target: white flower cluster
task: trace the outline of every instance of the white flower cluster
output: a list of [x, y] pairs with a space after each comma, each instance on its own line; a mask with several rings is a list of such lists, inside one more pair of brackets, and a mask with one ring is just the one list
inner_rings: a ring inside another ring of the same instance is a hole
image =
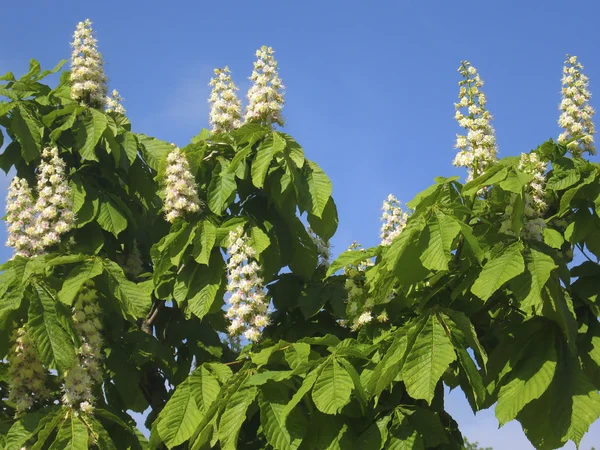
[[227, 301], [230, 304], [225, 316], [231, 321], [228, 331], [233, 338], [242, 335], [248, 340], [254, 342], [258, 341], [261, 335], [261, 330], [270, 323], [268, 312], [268, 303], [263, 288], [263, 280], [259, 276], [261, 269], [260, 265], [255, 261], [249, 261], [255, 256], [255, 251], [249, 244], [249, 238], [244, 234], [243, 227], [239, 227], [229, 233], [229, 247], [227, 251], [230, 257], [227, 266], [229, 274], [227, 289], [231, 294]]
[[559, 135], [558, 142], [564, 144], [573, 139], [567, 146], [573, 154], [578, 155], [585, 151], [595, 155], [594, 137], [595, 129], [593, 121], [594, 110], [589, 104], [591, 95], [588, 89], [588, 77], [581, 73], [583, 66], [577, 61], [577, 57], [567, 55], [562, 78], [562, 100], [559, 107], [561, 114], [558, 121], [559, 126], [565, 130]]
[[522, 153], [518, 169], [532, 176], [532, 178], [525, 194], [525, 203], [524, 212], [526, 219], [522, 233], [522, 238], [543, 241], [543, 229], [547, 226], [542, 216], [548, 207], [545, 198], [545, 184], [546, 182], [545, 173], [547, 169], [547, 163], [541, 161], [536, 152], [529, 153], [531, 154]]
[[165, 204], [164, 208], [166, 216], [166, 220], [172, 223], [178, 218], [185, 216], [188, 213], [197, 213], [200, 209], [200, 201], [198, 196], [197, 187], [193, 176], [189, 168], [189, 164], [185, 155], [178, 147], [174, 146], [167, 156], [167, 161], [165, 186]]
[[249, 102], [246, 110], [245, 119], [247, 121], [257, 120], [267, 125], [276, 124], [283, 126], [284, 122], [281, 112], [284, 105], [283, 93], [284, 87], [277, 71], [277, 63], [273, 56], [274, 52], [271, 47], [262, 46], [256, 53], [257, 60], [254, 64], [254, 69], [250, 78], [253, 83], [247, 94]]
[[105, 110], [108, 114], [108, 112], [113, 112], [125, 115], [126, 110], [123, 106], [123, 99], [117, 90], [113, 90], [110, 96], [106, 96], [105, 101]]
[[143, 264], [141, 259], [141, 255], [135, 238], [132, 243], [131, 249], [125, 261], [124, 269], [125, 273], [135, 278], [140, 275], [143, 271]]
[[308, 230], [309, 235], [316, 247], [317, 252], [318, 256], [318, 266], [328, 267], [330, 264], [331, 250], [331, 246], [328, 241], [326, 241], [319, 236], [309, 227]]
[[71, 88], [71, 97], [82, 105], [96, 108], [100, 108], [104, 107], [107, 90], [106, 83], [107, 79], [104, 72], [102, 55], [97, 51], [97, 41], [94, 37], [94, 33], [91, 27], [92, 23], [88, 18], [85, 21], [78, 24], [73, 36], [74, 39], [71, 45], [73, 48], [71, 60], [71, 72], [70, 76]]
[[[475, 68], [467, 61], [463, 61], [458, 70], [464, 79], [459, 82], [460, 89], [459, 94], [459, 102], [455, 104], [456, 112], [455, 117], [461, 127], [465, 128], [467, 132], [466, 136], [458, 134], [455, 147], [459, 150], [453, 162], [456, 167], [466, 167], [468, 171], [467, 182], [483, 173], [489, 166], [497, 161], [497, 152], [495, 132], [490, 123], [492, 117], [485, 107], [487, 100], [482, 90], [483, 82]], [[468, 114], [463, 114], [460, 110], [465, 108]]]
[[229, 68], [225, 67], [224, 69], [214, 69], [215, 78], [212, 78], [209, 84], [212, 88], [212, 91], [208, 101], [212, 104], [209, 118], [209, 122], [214, 132], [218, 133], [231, 131], [241, 126], [241, 104], [236, 94], [237, 87], [232, 81]]
[[37, 188], [38, 198], [32, 207], [33, 197], [26, 181], [18, 178], [14, 179], [9, 188], [6, 205], [7, 212], [8, 236], [7, 245], [15, 248], [17, 254], [26, 257], [37, 255], [43, 253], [44, 249], [60, 242], [60, 236], [71, 230], [74, 224], [75, 218], [72, 208], [71, 190], [66, 179], [66, 163], [58, 156], [58, 148], [45, 148], [42, 153], [43, 160], [37, 170]]
[[8, 401], [16, 404], [16, 416], [19, 416], [32, 406], [34, 401], [43, 399], [49, 395], [49, 391], [45, 384], [46, 372], [40, 360], [34, 345], [30, 340], [25, 326], [16, 330], [15, 335], [15, 344], [10, 353], [8, 370], [9, 380], [9, 386]]
[[381, 245], [386, 246], [390, 245], [396, 237], [398, 237], [405, 227], [409, 214], [403, 211], [398, 200], [394, 195], [390, 194], [384, 202], [382, 207], [383, 213], [381, 219], [383, 223], [380, 236], [382, 240]]
[[73, 323], [82, 344], [77, 350], [78, 358], [74, 365], [66, 372], [64, 381], [62, 402], [66, 406], [78, 409], [84, 412], [89, 413], [93, 411], [94, 399], [92, 392], [93, 384], [102, 382], [102, 376], [100, 364], [101, 352], [103, 341], [101, 332], [102, 328], [100, 317], [101, 310], [97, 300], [97, 290], [84, 286], [78, 296], [73, 308]]
[[354, 321], [352, 326], [351, 327], [351, 331], [356, 331], [361, 327], [369, 323], [373, 320], [373, 317], [371, 311], [365, 311]]
[[[368, 267], [374, 266], [374, 262], [370, 259], [365, 259], [357, 264], [355, 267], [351, 265], [348, 266], [344, 269], [345, 275], [349, 275], [349, 269], [354, 268], [360, 273], [364, 273]], [[355, 251], [366, 252], [366, 249], [362, 248], [362, 245], [354, 241], [348, 248], [349, 251]]]

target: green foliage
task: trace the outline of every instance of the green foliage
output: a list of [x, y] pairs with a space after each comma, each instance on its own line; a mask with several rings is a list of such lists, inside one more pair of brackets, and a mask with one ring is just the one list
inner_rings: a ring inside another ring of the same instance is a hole
[[[569, 440], [579, 443], [590, 424], [600, 416], [600, 328], [598, 321], [600, 234], [600, 165], [566, 155], [566, 148], [549, 141], [536, 150], [552, 163], [547, 185], [549, 208], [542, 242], [523, 238], [523, 191], [530, 177], [519, 170], [515, 158], [506, 158], [466, 185], [454, 178], [440, 178], [408, 204], [413, 210], [405, 228], [391, 245], [343, 253], [327, 268], [318, 265], [317, 247], [306, 230], [306, 221], [323, 240], [331, 239], [339, 223], [330, 180], [289, 135], [251, 122], [232, 132], [216, 135], [204, 130], [184, 148], [204, 206], [198, 214], [170, 225], [163, 219], [161, 185], [171, 144], [133, 131], [126, 117], [76, 105], [69, 99], [67, 75], [54, 90], [42, 84], [40, 65], [33, 61], [30, 72], [19, 80], [7, 73], [0, 91], [8, 100], [0, 105], [0, 123], [11, 141], [0, 156], [0, 166], [33, 182], [43, 147], [56, 145], [68, 168], [78, 223], [62, 242], [40, 257], [11, 259], [0, 268], [0, 349], [4, 362], [11, 349], [13, 331], [25, 324], [47, 373], [50, 396], [16, 419], [15, 405], [7, 400], [7, 364], [2, 362], [0, 439], [5, 448], [200, 449], [375, 449], [478, 448], [463, 440], [456, 423], [444, 409], [444, 385], [463, 390], [474, 412], [494, 405], [500, 425], [518, 419], [533, 445], [541, 449], [558, 448]], [[225, 339], [228, 323], [224, 316], [228, 234], [242, 225], [263, 269], [262, 275], [275, 309], [259, 343], [241, 347]], [[100, 295], [103, 327], [102, 383], [95, 387], [96, 409], [88, 414], [59, 405], [64, 373], [77, 362], [80, 341], [70, 311], [83, 286], [93, 282]], [[149, 442], [136, 430], [130, 412], [148, 410]], [[359, 328], [346, 326], [367, 310], [375, 317], [385, 311], [388, 321], [373, 320]], [[574, 248], [586, 253], [588, 259], [579, 265], [572, 262]], [[139, 270], [131, 270], [133, 256], [139, 255]]]

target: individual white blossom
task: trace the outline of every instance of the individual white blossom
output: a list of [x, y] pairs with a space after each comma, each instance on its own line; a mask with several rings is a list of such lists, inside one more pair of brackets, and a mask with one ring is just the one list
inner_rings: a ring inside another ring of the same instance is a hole
[[25, 179], [14, 177], [9, 186], [6, 201], [6, 219], [8, 235], [6, 245], [15, 249], [16, 256], [30, 257], [33, 253], [33, 240], [26, 231], [30, 229], [34, 225], [36, 217], [33, 205], [33, 197], [28, 183]]
[[245, 121], [259, 121], [267, 125], [277, 124], [283, 127], [284, 121], [281, 112], [284, 105], [283, 93], [284, 87], [277, 71], [277, 63], [273, 56], [274, 52], [271, 47], [262, 46], [256, 53], [257, 60], [254, 64], [254, 69], [250, 78], [253, 83], [247, 94], [249, 102], [246, 110]]
[[73, 306], [73, 313], [72, 318], [75, 329], [82, 345], [77, 349], [77, 359], [74, 365], [66, 372], [64, 380], [62, 402], [66, 406], [86, 412], [92, 412], [95, 398], [92, 393], [93, 384], [102, 382], [101, 362], [101, 353], [103, 341], [101, 332], [103, 327], [100, 318], [101, 309], [97, 301], [97, 291], [84, 285]]
[[331, 246], [328, 241], [326, 241], [315, 233], [311, 228], [308, 228], [308, 233], [316, 247], [318, 258], [318, 266], [328, 267], [330, 263], [331, 251]]
[[383, 211], [381, 219], [383, 223], [381, 229], [381, 245], [386, 246], [391, 245], [394, 239], [399, 236], [403, 229], [405, 228], [408, 217], [408, 213], [403, 211], [397, 198], [391, 194], [390, 194], [383, 203], [382, 209]]
[[260, 276], [261, 267], [254, 259], [255, 251], [249, 244], [249, 239], [244, 233], [243, 227], [239, 226], [229, 233], [229, 246], [227, 252], [230, 258], [227, 264], [228, 274], [228, 280], [227, 291], [231, 293], [226, 303], [230, 304], [225, 316], [231, 321], [227, 331], [233, 337], [242, 336], [252, 342], [258, 341], [261, 336], [262, 329], [270, 323], [269, 314], [269, 305], [264, 292], [263, 280]]
[[70, 81], [71, 85], [71, 97], [82, 105], [97, 108], [104, 108], [107, 91], [106, 83], [107, 79], [104, 72], [102, 55], [98, 52], [97, 43], [91, 26], [92, 22], [88, 19], [83, 22], [79, 22], [73, 36], [72, 48]]
[[227, 67], [214, 70], [215, 77], [211, 79], [209, 85], [213, 88], [208, 102], [211, 103], [211, 109], [209, 119], [213, 131], [217, 133], [228, 132], [240, 127], [241, 125], [241, 104], [236, 94], [236, 90], [238, 89], [232, 81], [229, 68]]
[[15, 331], [14, 339], [15, 343], [9, 354], [8, 379], [9, 379], [8, 396], [8, 401], [15, 404], [16, 412], [16, 416], [20, 416], [29, 409], [33, 405], [35, 401], [44, 399], [50, 394], [45, 384], [46, 372], [40, 360], [34, 345], [30, 340], [26, 326], [23, 326]]
[[[460, 126], [466, 130], [466, 135], [458, 135], [455, 147], [459, 150], [452, 164], [458, 167], [466, 167], [468, 172], [467, 182], [483, 173], [489, 166], [497, 161], [497, 149], [494, 129], [490, 123], [492, 116], [485, 108], [487, 101], [485, 95], [482, 90], [483, 82], [476, 70], [468, 61], [463, 61], [458, 69], [463, 78], [459, 83], [459, 102], [455, 104], [456, 111], [455, 118]], [[466, 114], [460, 111], [465, 110]]]
[[575, 155], [579, 155], [583, 152], [595, 153], [594, 137], [595, 129], [593, 118], [595, 111], [589, 104], [591, 96], [588, 87], [588, 77], [581, 73], [583, 66], [578, 61], [576, 56], [567, 55], [561, 81], [562, 85], [562, 100], [559, 107], [561, 114], [558, 121], [559, 126], [565, 130], [558, 137], [558, 143], [566, 144], [569, 151]]
[[106, 96], [105, 101], [105, 110], [108, 114], [108, 112], [115, 112], [124, 115], [126, 111], [123, 105], [123, 99], [117, 90], [113, 90], [110, 96]]
[[389, 321], [389, 318], [387, 313], [384, 309], [377, 317], [377, 321], [381, 323], [385, 323]]
[[519, 164], [519, 170], [532, 176], [532, 178], [527, 187], [524, 198], [524, 208], [525, 222], [521, 234], [523, 238], [543, 241], [543, 231], [547, 224], [542, 217], [547, 208], [545, 193], [545, 188], [546, 180], [545, 173], [547, 169], [547, 163], [540, 160], [536, 152], [529, 153], [531, 154], [522, 153]]
[[167, 164], [165, 178], [165, 199], [164, 208], [166, 220], [172, 223], [178, 218], [183, 217], [189, 213], [197, 213], [200, 209], [200, 201], [198, 195], [197, 187], [193, 176], [189, 168], [189, 164], [185, 155], [178, 147], [174, 146], [167, 156]]

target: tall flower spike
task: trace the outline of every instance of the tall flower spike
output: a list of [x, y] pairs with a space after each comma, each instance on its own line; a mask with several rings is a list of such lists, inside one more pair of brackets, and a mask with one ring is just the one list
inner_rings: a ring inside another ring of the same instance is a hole
[[73, 47], [71, 61], [71, 72], [70, 76], [71, 88], [71, 97], [82, 105], [100, 109], [104, 107], [107, 91], [106, 82], [107, 80], [104, 72], [102, 55], [97, 51], [97, 41], [94, 37], [94, 33], [91, 27], [92, 23], [88, 18], [83, 22], [79, 22], [73, 36], [74, 39], [71, 45]]
[[219, 133], [231, 131], [241, 126], [241, 104], [236, 94], [237, 87], [232, 81], [229, 68], [225, 67], [226, 68], [214, 70], [215, 77], [211, 79], [209, 85], [213, 88], [208, 102], [212, 105], [209, 117], [209, 121], [214, 132]]
[[330, 263], [331, 251], [331, 246], [328, 241], [324, 240], [319, 236], [310, 228], [308, 228], [308, 233], [316, 247], [318, 258], [318, 266], [328, 267]]
[[408, 217], [408, 213], [404, 212], [401, 207], [399, 202], [396, 197], [390, 194], [384, 202], [382, 207], [383, 213], [381, 219], [383, 223], [381, 228], [381, 232], [380, 236], [382, 240], [381, 245], [386, 246], [390, 245], [397, 236], [399, 236], [403, 229], [405, 228]]
[[526, 220], [522, 232], [522, 237], [526, 239], [531, 239], [543, 241], [543, 231], [546, 226], [543, 215], [547, 208], [547, 204], [545, 198], [545, 184], [546, 182], [545, 173], [547, 169], [547, 164], [539, 159], [537, 153], [533, 152], [529, 154], [522, 153], [518, 169], [532, 176], [532, 180], [530, 181], [525, 194], [525, 203], [524, 212]]
[[103, 381], [100, 362], [103, 341], [101, 333], [102, 325], [100, 318], [101, 309], [97, 301], [97, 291], [89, 286], [84, 286], [78, 296], [73, 308], [73, 317], [74, 327], [81, 341], [81, 345], [77, 350], [78, 357], [74, 365], [65, 373], [62, 402], [66, 406], [80, 410], [88, 413], [93, 411], [94, 397], [92, 393], [93, 384]]
[[15, 249], [17, 255], [25, 257], [31, 256], [33, 252], [33, 242], [27, 231], [33, 228], [35, 220], [35, 211], [33, 205], [33, 199], [30, 187], [25, 179], [14, 177], [9, 186], [6, 201], [6, 219], [8, 231], [8, 237], [6, 245]]
[[193, 176], [189, 168], [189, 164], [185, 155], [178, 147], [174, 146], [167, 156], [167, 161], [165, 185], [165, 202], [164, 209], [166, 216], [166, 220], [172, 223], [178, 218], [183, 217], [189, 213], [197, 213], [200, 209], [200, 201], [198, 196], [197, 187]]
[[46, 248], [60, 242], [60, 236], [71, 230], [74, 225], [75, 218], [71, 196], [71, 190], [66, 179], [66, 163], [59, 157], [58, 150], [55, 146], [54, 148], [45, 148], [42, 153], [42, 161], [38, 169], [37, 191], [38, 195], [34, 208], [37, 216], [35, 225], [27, 230], [33, 241], [32, 247], [35, 252], [40, 253]]
[[259, 121], [267, 125], [277, 124], [283, 127], [284, 121], [281, 112], [284, 105], [283, 93], [284, 87], [277, 71], [277, 63], [273, 56], [274, 52], [271, 47], [262, 46], [256, 53], [257, 60], [254, 64], [254, 69], [250, 78], [253, 83], [247, 94], [249, 102], [246, 110], [245, 121]]
[[9, 358], [9, 367], [8, 371], [9, 379], [9, 389], [8, 400], [16, 405], [16, 415], [19, 416], [32, 406], [34, 401], [43, 399], [49, 395], [49, 391], [46, 387], [45, 383], [46, 371], [43, 366], [35, 349], [29, 338], [26, 327], [22, 327], [16, 330], [14, 339], [15, 343], [11, 351]]
[[123, 99], [120, 95], [117, 90], [113, 90], [110, 96], [106, 96], [105, 103], [105, 110], [108, 114], [108, 112], [114, 112], [119, 113], [124, 115], [126, 111], [123, 105]]
[[[465, 128], [467, 135], [458, 135], [455, 147], [459, 150], [453, 162], [456, 167], [466, 167], [468, 172], [467, 182], [483, 173], [489, 166], [497, 161], [497, 152], [495, 132], [490, 123], [492, 117], [485, 107], [487, 100], [482, 90], [483, 82], [475, 68], [467, 61], [463, 61], [458, 70], [463, 77], [459, 84], [459, 102], [455, 104], [456, 112], [455, 117], [461, 127]], [[466, 115], [461, 112], [462, 108], [466, 109]]]
[[227, 300], [229, 307], [225, 316], [231, 321], [227, 331], [233, 337], [243, 336], [248, 340], [254, 342], [259, 340], [264, 327], [270, 324], [268, 308], [269, 304], [266, 298], [263, 287], [263, 281], [260, 277], [261, 266], [252, 259], [255, 255], [254, 249], [249, 245], [249, 238], [244, 234], [243, 227], [239, 227], [229, 233], [229, 246], [227, 251], [229, 258], [227, 266], [229, 274], [227, 290], [231, 295]]
[[584, 152], [595, 154], [594, 138], [595, 128], [593, 121], [594, 110], [589, 104], [591, 95], [588, 89], [588, 77], [581, 73], [583, 66], [577, 61], [577, 57], [567, 55], [562, 78], [562, 100], [559, 107], [561, 114], [558, 121], [559, 126], [565, 130], [558, 137], [558, 143], [565, 144], [571, 140], [566, 146], [573, 155], [579, 155]]

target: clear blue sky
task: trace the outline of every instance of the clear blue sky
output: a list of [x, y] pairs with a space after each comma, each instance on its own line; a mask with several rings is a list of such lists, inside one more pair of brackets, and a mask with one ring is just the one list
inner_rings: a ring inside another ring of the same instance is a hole
[[[556, 137], [561, 70], [565, 52], [579, 56], [591, 81], [591, 91], [600, 97], [600, 74], [598, 21], [600, 4], [594, 1], [562, 2], [552, 0], [480, 2], [454, 2], [446, 0], [350, 1], [199, 1], [107, 0], [94, 2], [30, 0], [27, 4], [5, 1], [0, 16], [0, 27], [4, 39], [0, 59], [0, 72], [24, 73], [32, 56], [41, 61], [44, 68], [53, 67], [58, 60], [70, 57], [69, 41], [77, 22], [86, 18], [93, 20], [111, 87], [120, 91], [135, 131], [147, 133], [183, 146], [203, 127], [207, 127], [209, 83], [213, 68], [229, 65], [242, 96], [247, 89], [255, 50], [262, 45], [273, 46], [280, 65], [280, 74], [287, 87], [286, 130], [302, 144], [308, 157], [318, 162], [332, 178], [341, 226], [333, 242], [336, 255], [356, 239], [366, 246], [377, 245], [381, 202], [390, 192], [406, 202], [440, 175], [464, 174], [451, 166], [455, 134], [460, 131], [453, 118], [460, 60], [467, 59], [479, 70], [493, 116], [501, 157], [532, 149], [549, 137]], [[469, 437], [498, 450], [532, 449], [515, 421], [498, 430], [492, 410], [473, 416], [461, 393], [452, 393], [447, 405]], [[600, 442], [600, 426], [597, 422], [580, 447], [586, 450]], [[0, 260], [5, 260], [10, 253], [2, 247]], [[0, 178], [2, 192], [7, 184], [6, 178]], [[2, 226], [0, 240], [6, 240]]]

